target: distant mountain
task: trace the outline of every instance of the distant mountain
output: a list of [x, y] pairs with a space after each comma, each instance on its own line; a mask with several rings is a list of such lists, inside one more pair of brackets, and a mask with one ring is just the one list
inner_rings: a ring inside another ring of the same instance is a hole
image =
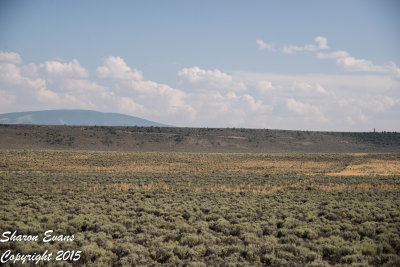
[[116, 113], [109, 113], [87, 110], [46, 110], [44, 111], [38, 111], [20, 112], [0, 114], [0, 124], [29, 124], [52, 125], [86, 125], [109, 126], [169, 126], [155, 122], [132, 116]]

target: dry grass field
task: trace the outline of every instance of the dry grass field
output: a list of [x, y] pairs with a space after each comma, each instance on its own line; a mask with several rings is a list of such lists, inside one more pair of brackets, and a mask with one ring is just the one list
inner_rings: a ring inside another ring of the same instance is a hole
[[365, 153], [333, 154], [269, 154], [223, 153], [192, 153], [120, 152], [88, 151], [22, 150], [0, 150], [0, 172], [15, 171], [40, 171], [45, 172], [50, 171], [54, 172], [69, 171], [77, 172], [98, 171], [133, 172], [193, 172], [199, 173], [220, 172], [270, 174], [282, 174], [293, 173], [313, 176], [321, 174], [336, 176], [347, 176], [376, 175], [381, 176], [400, 175], [400, 154], [369, 154]]
[[[66, 265], [91, 266], [159, 266], [333, 266], [400, 266], [400, 154], [273, 154], [117, 152], [37, 150], [0, 150], [0, 174], [1, 210], [0, 231], [16, 230], [21, 233], [42, 233], [50, 228], [60, 234], [75, 234], [76, 240], [72, 243], [0, 243], [1, 254], [8, 249], [25, 254], [47, 250], [72, 249], [82, 251], [82, 258], [77, 262], [62, 262]], [[61, 262], [50, 262], [51, 266]]]

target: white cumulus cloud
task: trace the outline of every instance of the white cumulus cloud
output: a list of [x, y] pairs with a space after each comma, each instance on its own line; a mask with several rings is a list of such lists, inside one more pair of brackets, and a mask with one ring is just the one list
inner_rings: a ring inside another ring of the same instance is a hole
[[0, 51], [0, 62], [5, 62], [15, 64], [21, 64], [22, 62], [22, 60], [19, 54], [14, 52], [6, 52]]
[[221, 83], [232, 82], [232, 78], [229, 74], [224, 73], [217, 69], [213, 70], [205, 70], [198, 68], [200, 67], [194, 66], [196, 67], [189, 68], [185, 68], [178, 72], [178, 76], [192, 84], [200, 82], [205, 81], [212, 83], [217, 83], [215, 84]]
[[80, 64], [76, 59], [73, 59], [73, 60], [67, 63], [63, 63], [58, 61], [46, 61], [45, 63], [39, 64], [39, 68], [45, 71], [46, 74], [53, 76], [68, 78], [86, 78], [88, 75], [88, 71], [83, 67]]
[[0, 63], [0, 82], [3, 87], [7, 87], [11, 89], [24, 88], [40, 88], [45, 87], [46, 83], [45, 79], [39, 78], [32, 78], [23, 74], [20, 67], [14, 64], [8, 63]]
[[335, 51], [328, 53], [319, 53], [315, 56], [319, 59], [332, 59], [336, 60], [336, 65], [343, 70], [350, 72], [365, 72], [384, 73], [391, 74], [395, 79], [400, 79], [400, 68], [393, 62], [389, 62], [383, 65], [377, 65], [370, 61], [369, 60], [356, 58], [352, 56], [346, 51]]
[[97, 67], [97, 76], [102, 79], [106, 79], [127, 80], [142, 80], [143, 78], [142, 72], [136, 69], [132, 69], [127, 65], [123, 59], [119, 57], [109, 56], [104, 61], [104, 65]]
[[61, 103], [59, 95], [56, 93], [43, 87], [44, 88], [40, 88], [36, 93], [37, 99], [41, 102], [57, 104]]
[[317, 53], [316, 57], [319, 59], [335, 59], [348, 57], [350, 56], [348, 52], [344, 51], [332, 51], [334, 52], [325, 53], [319, 52], [321, 53]]
[[217, 69], [211, 70], [205, 70], [196, 66], [189, 68], [185, 68], [179, 71], [178, 74], [181, 84], [185, 85], [197, 90], [214, 90], [225, 89], [237, 91], [246, 90], [246, 85], [240, 82], [234, 80], [232, 76]]
[[312, 51], [328, 49], [327, 40], [326, 38], [321, 36], [318, 36], [314, 38], [314, 40], [316, 44], [310, 44], [303, 46], [285, 45], [282, 50], [284, 53], [289, 54], [296, 52], [303, 51]]
[[337, 59], [337, 65], [341, 68], [347, 71], [356, 72], [385, 72], [386, 68], [383, 66], [376, 65], [374, 64], [370, 61], [363, 59], [359, 59], [352, 57], [343, 57]]
[[270, 81], [262, 80], [261, 81], [257, 81], [255, 88], [260, 94], [264, 94], [271, 93], [275, 88], [271, 82]]
[[9, 107], [13, 104], [14, 104], [16, 100], [16, 96], [10, 92], [4, 90], [0, 90], [0, 106], [5, 107]]
[[132, 114], [136, 114], [145, 112], [145, 107], [142, 105], [135, 102], [132, 98], [128, 97], [120, 97], [119, 100], [118, 107], [120, 112]]
[[319, 109], [316, 106], [298, 101], [293, 98], [288, 98], [286, 101], [287, 106], [289, 110], [293, 111], [299, 114], [316, 113], [320, 114], [321, 113]]
[[291, 111], [295, 112], [299, 115], [306, 116], [305, 118], [306, 120], [315, 118], [321, 122], [328, 122], [328, 121], [323, 114], [320, 108], [315, 105], [307, 103], [304, 103], [293, 98], [287, 98], [286, 101], [287, 108]]
[[256, 44], [258, 45], [259, 49], [259, 50], [263, 50], [265, 49], [270, 51], [274, 51], [275, 49], [274, 45], [273, 44], [265, 43], [264, 41], [260, 40], [256, 40]]

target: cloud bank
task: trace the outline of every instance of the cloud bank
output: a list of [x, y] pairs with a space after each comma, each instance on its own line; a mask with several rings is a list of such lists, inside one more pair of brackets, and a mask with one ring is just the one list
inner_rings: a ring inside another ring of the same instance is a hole
[[176, 87], [145, 79], [141, 71], [128, 65], [123, 58], [114, 56], [106, 57], [101, 65], [97, 67], [95, 73], [91, 73], [75, 59], [68, 62], [53, 60], [37, 64], [24, 63], [20, 55], [14, 52], [0, 52], [0, 113], [8, 112], [50, 109], [90, 109], [108, 112], [118, 112], [178, 126], [215, 127], [238, 127], [318, 130], [361, 130], [368, 131], [374, 129], [399, 130], [400, 104], [400, 82], [395, 76], [399, 69], [393, 62], [379, 66], [367, 60], [353, 58], [347, 51], [337, 51], [322, 53], [317, 51], [327, 49], [327, 41], [323, 38], [315, 38], [316, 45], [290, 48], [294, 51], [316, 51], [316, 58], [323, 60], [334, 60], [339, 69], [343, 70], [344, 74], [321, 74], [295, 75], [264, 73], [238, 72], [227, 73], [218, 69], [204, 69], [198, 66], [193, 66], [180, 69], [176, 74]]

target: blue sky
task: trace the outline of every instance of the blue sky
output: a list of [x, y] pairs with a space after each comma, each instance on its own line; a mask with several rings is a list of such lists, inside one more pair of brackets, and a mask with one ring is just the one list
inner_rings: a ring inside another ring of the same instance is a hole
[[178, 126], [276, 128], [344, 131], [400, 130], [400, 51], [399, 47], [400, 5], [398, 1], [113, 1], [0, 1], [0, 112], [7, 112], [62, 108], [84, 108], [110, 112], [119, 112]]

